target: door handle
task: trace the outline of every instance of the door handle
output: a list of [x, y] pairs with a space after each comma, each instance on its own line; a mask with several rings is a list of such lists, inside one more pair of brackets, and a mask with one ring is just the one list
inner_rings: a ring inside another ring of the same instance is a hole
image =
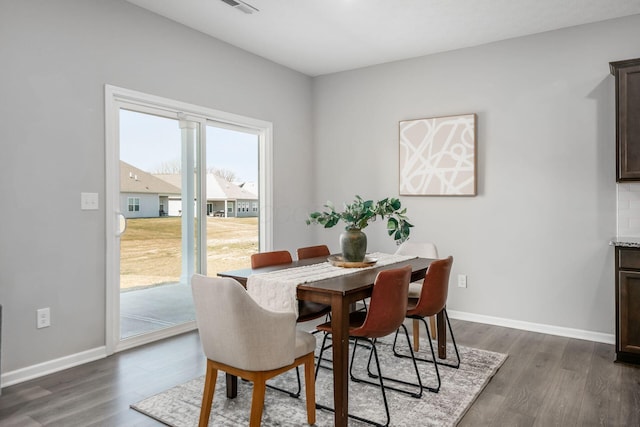
[[119, 212], [117, 213], [118, 221], [118, 227], [117, 236], [120, 237], [126, 231], [127, 225], [127, 220], [125, 216], [121, 213]]

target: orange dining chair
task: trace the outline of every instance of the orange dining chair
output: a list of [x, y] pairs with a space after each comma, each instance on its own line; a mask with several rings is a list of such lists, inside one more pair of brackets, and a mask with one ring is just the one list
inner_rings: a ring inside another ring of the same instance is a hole
[[[322, 257], [326, 257], [330, 255], [330, 251], [327, 245], [318, 245], [314, 246], [299, 248], [297, 250], [297, 255], [299, 260], [311, 258]], [[367, 305], [366, 299], [364, 299], [360, 302], [362, 302], [363, 306], [362, 310], [366, 311]], [[327, 321], [330, 320], [330, 314], [327, 314]]]
[[394, 340], [393, 349], [395, 355], [401, 357], [412, 357], [416, 360], [426, 362], [432, 362], [434, 365], [438, 384], [437, 387], [425, 387], [430, 391], [438, 393], [441, 384], [438, 366], [439, 364], [454, 368], [458, 368], [460, 364], [460, 357], [446, 309], [450, 273], [454, 257], [450, 256], [448, 258], [434, 261], [429, 266], [422, 286], [421, 293], [418, 298], [409, 298], [406, 317], [420, 321], [423, 323], [427, 331], [427, 337], [429, 337], [429, 327], [424, 317], [433, 316], [443, 311], [448, 327], [455, 351], [457, 360], [456, 363], [451, 364], [438, 361], [435, 354], [432, 340], [428, 339], [431, 351], [432, 359], [428, 359], [416, 357], [413, 351], [408, 355], [399, 353], [396, 349], [397, 333]]
[[[293, 261], [290, 253], [285, 250], [277, 251], [263, 252], [252, 254], [251, 259], [251, 265], [252, 269], [269, 266], [287, 264], [292, 263]], [[331, 307], [328, 305], [309, 301], [299, 300], [298, 303], [298, 317], [297, 322], [300, 323], [317, 319], [330, 313]]]
[[[330, 252], [329, 248], [325, 245], [317, 245], [315, 246], [305, 247], [297, 249], [297, 254], [298, 260], [302, 260], [311, 258], [324, 257], [329, 256]], [[322, 306], [325, 304], [320, 304], [307, 302], [307, 304], [312, 304], [308, 310], [314, 311], [318, 311], [325, 310]], [[326, 321], [330, 320], [330, 305], [329, 309], [326, 314], [327, 318]], [[313, 320], [321, 316], [317, 316], [312, 318], [308, 318], [307, 320]]]
[[[398, 247], [395, 253], [399, 255], [411, 255], [425, 258], [438, 259], [438, 252], [435, 244], [428, 242], [420, 242], [406, 241]], [[421, 292], [423, 280], [411, 282], [409, 286], [409, 298], [418, 298]], [[419, 329], [420, 322], [416, 319], [414, 319], [412, 325], [414, 348], [415, 352], [419, 351]], [[436, 339], [436, 320], [434, 316], [429, 317], [431, 328], [431, 338]]]
[[251, 268], [255, 269], [268, 266], [288, 264], [293, 262], [291, 255], [288, 251], [284, 250], [280, 250], [278, 251], [263, 252], [252, 254], [251, 257]]
[[297, 256], [299, 260], [311, 258], [330, 256], [330, 252], [329, 248], [325, 245], [318, 245], [314, 246], [299, 248], [297, 250]]
[[[285, 250], [273, 251], [256, 253], [251, 255], [251, 268], [253, 269], [270, 266], [289, 264], [293, 262], [290, 252]], [[329, 305], [302, 300], [298, 300], [298, 312], [297, 323], [301, 323], [317, 319], [330, 313], [332, 308]], [[272, 385], [268, 385], [269, 388], [275, 389], [286, 393], [295, 398], [299, 397], [302, 388], [299, 371], [296, 367], [297, 382], [298, 384], [296, 392], [285, 390]]]
[[193, 275], [191, 282], [197, 322], [202, 347], [207, 359], [205, 381], [199, 423], [199, 427], [206, 427], [209, 423], [218, 370], [243, 378], [253, 383], [249, 427], [260, 427], [264, 404], [266, 380], [304, 364], [305, 368], [305, 381], [307, 420], [308, 424], [315, 424], [316, 418], [315, 398], [314, 353], [316, 342], [315, 337], [309, 333], [296, 330], [295, 314], [274, 312], [262, 308], [247, 293], [241, 284], [234, 279]]
[[[403, 324], [406, 313], [408, 301], [408, 288], [412, 270], [410, 266], [380, 271], [376, 277], [373, 288], [368, 311], [357, 311], [350, 313], [349, 322], [349, 337], [355, 339], [351, 360], [350, 376], [353, 381], [366, 383], [378, 386], [381, 388], [386, 415], [386, 427], [390, 422], [390, 414], [382, 375], [377, 375], [378, 383], [356, 378], [353, 374], [353, 366], [359, 339], [367, 341], [371, 347], [369, 361], [373, 355], [379, 373], [381, 372], [376, 343], [377, 339], [388, 335], [402, 327], [404, 329], [409, 349], [412, 349], [408, 333]], [[327, 337], [331, 336], [331, 323], [327, 322], [318, 326], [319, 330], [326, 332], [322, 345], [316, 368], [316, 378], [320, 367], [323, 351], [331, 346], [326, 345]], [[382, 425], [371, 420], [350, 414], [350, 418], [377, 425]], [[414, 369], [420, 383], [417, 365], [414, 360]], [[317, 408], [334, 409], [318, 404]]]

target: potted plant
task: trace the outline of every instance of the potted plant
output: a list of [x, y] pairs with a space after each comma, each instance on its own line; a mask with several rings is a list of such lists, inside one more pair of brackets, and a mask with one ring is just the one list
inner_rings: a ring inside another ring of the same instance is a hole
[[344, 261], [353, 262], [363, 262], [366, 252], [366, 235], [361, 231], [367, 227], [370, 221], [375, 221], [378, 216], [382, 219], [387, 219], [387, 232], [399, 245], [409, 237], [411, 225], [406, 216], [406, 208], [402, 209], [400, 200], [396, 198], [386, 198], [375, 203], [371, 200], [365, 200], [356, 194], [354, 201], [349, 204], [345, 203], [343, 211], [337, 212], [332, 202], [328, 201], [324, 206], [326, 210], [322, 212], [311, 212], [305, 223], [309, 224], [319, 224], [329, 229], [342, 221], [346, 224], [345, 231], [340, 237], [341, 248]]

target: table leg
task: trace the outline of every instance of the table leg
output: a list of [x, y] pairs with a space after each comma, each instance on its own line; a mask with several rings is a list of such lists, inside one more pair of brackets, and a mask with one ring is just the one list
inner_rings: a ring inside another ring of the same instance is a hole
[[339, 427], [346, 427], [348, 424], [348, 394], [349, 378], [348, 371], [349, 349], [349, 304], [345, 303], [341, 295], [334, 295], [332, 298], [332, 315], [333, 365], [334, 393], [334, 405], [335, 411], [334, 422], [334, 426]]
[[237, 377], [228, 373], [226, 373], [226, 394], [227, 398], [232, 399], [236, 397], [237, 397], [237, 381], [238, 381]]
[[446, 359], [446, 320], [444, 314], [444, 309], [436, 315], [437, 319], [437, 339], [438, 353], [438, 357], [442, 359]]

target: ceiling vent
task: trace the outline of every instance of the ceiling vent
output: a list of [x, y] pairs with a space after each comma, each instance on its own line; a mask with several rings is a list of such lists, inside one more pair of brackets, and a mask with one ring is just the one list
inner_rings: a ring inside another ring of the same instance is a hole
[[259, 9], [258, 9], [251, 5], [242, 1], [238, 0], [220, 0], [223, 2], [247, 14], [251, 14], [255, 12], [259, 12]]

